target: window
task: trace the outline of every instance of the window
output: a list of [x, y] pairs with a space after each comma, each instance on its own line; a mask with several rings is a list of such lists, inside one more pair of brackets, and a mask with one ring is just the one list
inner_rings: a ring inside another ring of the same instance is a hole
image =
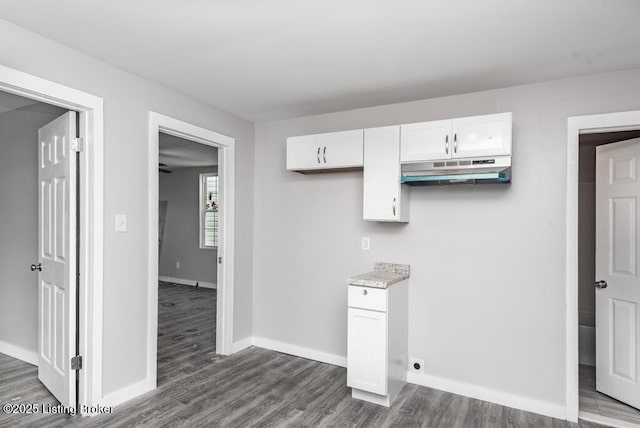
[[214, 173], [205, 173], [200, 175], [200, 248], [217, 248], [219, 233], [218, 228], [219, 224], [218, 217], [219, 200], [218, 195], [219, 195], [218, 176]]

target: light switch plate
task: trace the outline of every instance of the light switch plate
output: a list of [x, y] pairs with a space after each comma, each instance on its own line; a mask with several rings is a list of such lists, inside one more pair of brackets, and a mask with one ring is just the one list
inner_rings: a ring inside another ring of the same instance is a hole
[[123, 214], [116, 214], [115, 219], [115, 231], [118, 232], [127, 232], [127, 215]]
[[362, 250], [366, 251], [370, 250], [370, 238], [368, 237], [362, 237]]

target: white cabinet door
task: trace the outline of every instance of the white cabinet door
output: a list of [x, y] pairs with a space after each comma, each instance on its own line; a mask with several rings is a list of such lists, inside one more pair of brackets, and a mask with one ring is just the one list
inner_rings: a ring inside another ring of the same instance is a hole
[[364, 129], [364, 141], [363, 204], [363, 216], [364, 220], [385, 221], [399, 221], [404, 222], [408, 221], [408, 208], [403, 204], [400, 180], [400, 126], [390, 126], [386, 127]]
[[453, 145], [452, 158], [462, 158], [488, 156], [511, 155], [511, 133], [512, 113], [502, 113], [498, 114], [452, 119]]
[[417, 162], [421, 161], [445, 159], [450, 158], [452, 150], [451, 129], [451, 120], [443, 120], [428, 122], [416, 123], [401, 125], [401, 162]]
[[353, 308], [348, 308], [348, 331], [347, 386], [382, 395], [387, 395], [387, 313]]
[[348, 131], [291, 137], [287, 138], [287, 169], [295, 171], [309, 171], [327, 169], [358, 168], [363, 166], [363, 130]]

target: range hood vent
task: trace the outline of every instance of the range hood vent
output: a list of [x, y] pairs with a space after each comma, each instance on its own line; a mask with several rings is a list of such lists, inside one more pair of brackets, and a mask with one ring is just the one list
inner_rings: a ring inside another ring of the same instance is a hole
[[493, 184], [497, 183], [506, 184], [511, 183], [511, 156], [502, 156], [500, 157], [489, 157], [444, 161], [434, 161], [402, 164], [402, 174], [400, 179], [401, 183], [416, 186], [459, 184]]

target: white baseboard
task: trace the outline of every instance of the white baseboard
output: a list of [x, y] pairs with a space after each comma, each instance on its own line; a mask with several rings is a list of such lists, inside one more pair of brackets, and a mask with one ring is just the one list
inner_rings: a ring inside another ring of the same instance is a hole
[[116, 406], [129, 400], [137, 397], [154, 389], [147, 378], [141, 381], [105, 395], [102, 399], [100, 403], [103, 406]]
[[37, 366], [39, 358], [37, 352], [31, 351], [15, 345], [2, 341], [0, 341], [0, 352], [11, 357], [15, 358], [30, 364]]
[[239, 352], [253, 345], [253, 337], [247, 337], [247, 338], [239, 340], [239, 341], [233, 343], [232, 346], [232, 351], [231, 349], [232, 354]]
[[596, 362], [595, 358], [596, 354], [595, 331], [595, 327], [589, 326], [579, 325], [579, 363], [590, 366], [595, 366]]
[[183, 285], [194, 286], [198, 285], [198, 287], [206, 288], [211, 289], [217, 289], [217, 284], [208, 282], [192, 280], [172, 277], [160, 276], [159, 279], [160, 281], [173, 283]]
[[481, 386], [425, 374], [419, 374], [408, 372], [407, 377], [408, 382], [419, 385], [444, 391], [451, 393], [498, 404], [504, 406], [565, 420], [566, 418], [566, 409], [564, 405], [525, 397]]
[[608, 417], [593, 413], [580, 411], [579, 414], [579, 419], [582, 420], [595, 423], [606, 426], [616, 428], [639, 428], [640, 426], [639, 424], [637, 424]]
[[259, 347], [300, 357], [309, 359], [342, 367], [346, 367], [347, 361], [346, 357], [327, 353], [286, 343], [258, 337], [253, 337], [253, 345]]
[[[517, 409], [565, 420], [567, 416], [565, 405], [530, 398], [463, 382], [446, 379], [435, 376], [407, 372], [407, 381], [411, 383], [489, 402]], [[347, 358], [342, 356], [331, 354], [265, 338], [254, 337], [252, 342], [254, 346], [326, 363], [346, 368]], [[244, 338], [243, 342], [249, 340]]]

